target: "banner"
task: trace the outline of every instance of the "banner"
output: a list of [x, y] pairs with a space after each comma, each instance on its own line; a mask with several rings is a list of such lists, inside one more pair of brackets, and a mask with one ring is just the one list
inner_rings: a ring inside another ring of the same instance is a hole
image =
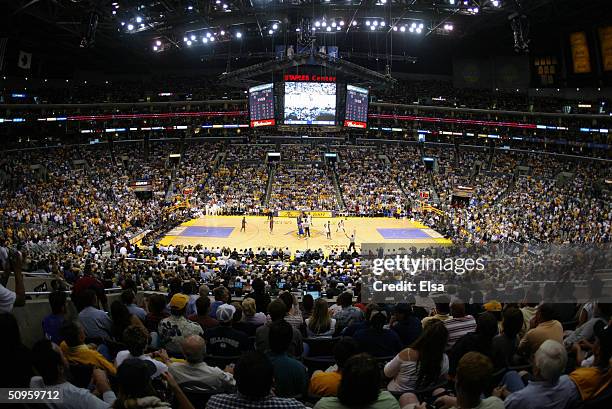
[[299, 216], [303, 213], [304, 214], [310, 215], [315, 218], [329, 218], [333, 217], [333, 216], [331, 211], [307, 211], [303, 212], [299, 211], [278, 211], [278, 217], [288, 217], [295, 218]]
[[20, 51], [19, 55], [18, 64], [17, 64], [19, 68], [26, 69], [31, 69], [32, 55], [33, 54], [22, 51]]
[[570, 43], [572, 55], [573, 69], [575, 74], [587, 73], [591, 72], [590, 56], [585, 32], [576, 32], [570, 34]]
[[612, 71], [612, 26], [607, 26], [609, 27], [600, 28], [599, 31], [600, 40], [602, 57], [603, 67], [604, 71]]

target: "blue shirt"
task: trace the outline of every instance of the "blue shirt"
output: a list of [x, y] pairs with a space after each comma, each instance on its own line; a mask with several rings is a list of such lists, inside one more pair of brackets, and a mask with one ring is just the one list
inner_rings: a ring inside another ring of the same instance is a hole
[[59, 345], [63, 339], [60, 336], [59, 331], [65, 320], [64, 315], [60, 314], [59, 315], [53, 314], [49, 314], [43, 319], [42, 324], [44, 334], [47, 339], [51, 340], [55, 344]]
[[276, 395], [280, 397], [294, 397], [305, 393], [307, 389], [308, 383], [307, 371], [303, 364], [297, 360], [289, 356], [285, 353], [279, 354], [270, 353], [269, 357], [274, 369], [274, 390]]
[[211, 305], [209, 315], [213, 318], [217, 319], [216, 314], [217, 308], [225, 302], [221, 301], [215, 301], [211, 303]]
[[112, 328], [112, 321], [104, 311], [103, 311], [90, 306], [82, 310], [79, 314], [79, 320], [83, 327], [86, 337], [91, 338], [99, 338], [106, 339], [111, 338]]
[[575, 407], [581, 400], [577, 389], [574, 383], [566, 374], [559, 378], [558, 382], [554, 384], [544, 381], [530, 381], [526, 387], [518, 391], [512, 393], [505, 399], [504, 404], [506, 409], [567, 409]]
[[128, 310], [131, 314], [136, 315], [140, 320], [144, 322], [145, 319], [147, 314], [145, 310], [135, 304], [131, 304], [126, 306]]

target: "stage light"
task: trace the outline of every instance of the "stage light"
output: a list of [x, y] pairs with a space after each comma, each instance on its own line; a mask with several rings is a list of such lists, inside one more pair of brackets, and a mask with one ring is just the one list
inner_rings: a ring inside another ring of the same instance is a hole
[[190, 40], [188, 40], [187, 43], [188, 46], [191, 46], [192, 45], [192, 41]]
[[420, 23], [418, 27], [418, 28], [422, 29], [424, 27], [423, 23]]
[[366, 20], [365, 24], [367, 25], [365, 26], [370, 26], [370, 24], [371, 24], [369, 20]]
[[114, 9], [112, 12], [113, 15], [116, 15], [116, 11]]
[[414, 33], [415, 29], [415, 28], [411, 26], [409, 29], [409, 32]]
[[419, 34], [423, 31], [422, 30], [420, 27], [416, 29], [416, 33]]
[[345, 23], [342, 19], [339, 23], [340, 26], [344, 26]]
[[335, 28], [337, 25], [337, 24], [335, 21], [331, 23], [331, 26]]
[[406, 26], [401, 26], [400, 29], [401, 32], [405, 32], [406, 30]]
[[392, 30], [393, 28], [393, 31], [397, 31], [398, 30], [397, 26], [393, 26]]
[[137, 23], [141, 23], [142, 21], [142, 19], [139, 15], [137, 18], [136, 16], [136, 21]]
[[242, 38], [242, 33], [241, 32], [237, 32], [236, 35], [237, 38]]
[[157, 46], [161, 46], [161, 41], [159, 40], [157, 40], [156, 43]]
[[121, 22], [121, 24], [120, 22], [121, 26], [125, 26], [125, 22]]
[[204, 44], [208, 43], [208, 38], [204, 37], [203, 36], [202, 41]]
[[451, 5], [455, 5], [455, 0], [449, 0], [449, 4]]
[[337, 31], [340, 31], [341, 29], [340, 25], [339, 27], [338, 25], [336, 28]]
[[191, 42], [192, 41], [195, 41], [196, 40], [196, 36], [192, 34], [190, 37]]
[[327, 32], [330, 32], [331, 31], [331, 27], [328, 26], [326, 29]]
[[300, 28], [296, 28], [295, 30], [296, 32], [300, 32]]
[[322, 27], [326, 27], [327, 25], [326, 21], [324, 21], [321, 23]]
[[207, 38], [209, 38], [213, 35], [209, 32], [207, 32], [206, 35]]
[[189, 10], [193, 10], [193, 6], [191, 5], [190, 5], [186, 8]]
[[188, 40], [187, 36], [186, 38], [185, 36], [183, 39], [184, 42], [187, 42]]
[[134, 25], [132, 24], [128, 24], [127, 27], [128, 31], [132, 31], [134, 29]]
[[225, 31], [223, 30], [221, 30], [220, 34], [221, 36], [225, 35]]
[[223, 4], [222, 8], [225, 9], [229, 8], [228, 7], [228, 5], [227, 4]]
[[353, 19], [352, 25], [355, 26], [357, 25], [357, 22], [354, 20]]
[[215, 37], [211, 37], [209, 40], [210, 42], [214, 42], [215, 41]]
[[320, 27], [321, 24], [320, 21], [316, 20], [318, 21], [315, 21], [315, 27]]
[[268, 31], [269, 35], [272, 35], [274, 31], [271, 29]]
[[372, 26], [378, 26], [378, 21], [376, 20], [375, 21], [374, 20], [372, 24], [374, 25]]
[[492, 2], [491, 2], [494, 8], [495, 7], [499, 7], [500, 5], [500, 4], [499, 0], [492, 0]]
[[272, 30], [277, 30], [278, 28], [278, 24], [276, 23], [274, 23], [272, 27], [274, 29]]
[[158, 51], [158, 46], [153, 46], [153, 50], [156, 51]]
[[381, 27], [385, 27], [386, 24], [385, 21], [382, 21], [380, 24]]
[[373, 26], [370, 26], [371, 31], [373, 31], [377, 28], [376, 27], [372, 25]]

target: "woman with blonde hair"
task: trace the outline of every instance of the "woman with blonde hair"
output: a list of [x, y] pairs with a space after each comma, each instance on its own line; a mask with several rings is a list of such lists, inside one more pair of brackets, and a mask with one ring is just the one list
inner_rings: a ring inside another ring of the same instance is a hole
[[330, 317], [327, 300], [319, 297], [315, 302], [312, 314], [305, 322], [307, 334], [308, 338], [327, 337], [331, 337], [334, 333], [336, 324], [336, 320]]
[[251, 298], [245, 298], [242, 302], [242, 308], [244, 315], [244, 322], [246, 322], [255, 325], [253, 326], [258, 326], [262, 325], [266, 323], [266, 315], [261, 312], [256, 312], [256, 303], [255, 299]]

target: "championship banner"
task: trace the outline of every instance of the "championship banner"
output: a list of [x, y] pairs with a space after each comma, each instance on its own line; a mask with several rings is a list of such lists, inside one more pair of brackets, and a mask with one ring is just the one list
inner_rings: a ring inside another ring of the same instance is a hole
[[572, 55], [573, 67], [574, 73], [591, 73], [590, 56], [585, 32], [576, 32], [570, 34], [570, 43]]
[[305, 212], [299, 211], [278, 211], [278, 217], [286, 217], [295, 218], [303, 214], [309, 215], [315, 218], [329, 218], [333, 217], [331, 211], [303, 211]]
[[604, 71], [612, 71], [612, 26], [607, 26], [609, 27], [600, 28], [599, 31], [600, 40], [602, 57], [603, 67]]

